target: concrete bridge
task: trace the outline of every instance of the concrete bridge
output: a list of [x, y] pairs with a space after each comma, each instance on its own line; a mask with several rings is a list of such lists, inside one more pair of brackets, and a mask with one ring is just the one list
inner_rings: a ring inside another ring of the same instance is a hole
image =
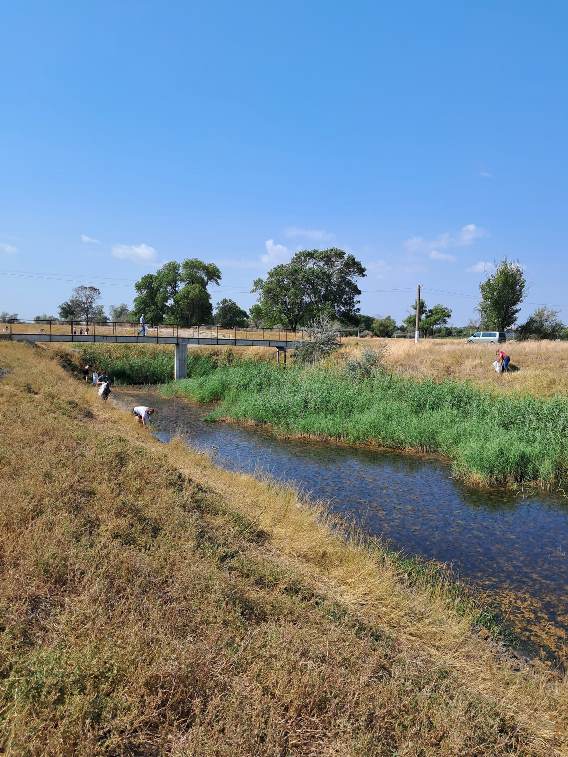
[[13, 321], [0, 325], [0, 339], [33, 343], [55, 342], [72, 343], [166, 344], [175, 346], [174, 377], [178, 379], [187, 377], [187, 348], [194, 345], [250, 347], [271, 348], [276, 350], [279, 363], [281, 354], [286, 364], [287, 351], [295, 348], [304, 341], [305, 336], [304, 332], [273, 329], [230, 329], [213, 326], [199, 326], [187, 328], [167, 325], [146, 326], [143, 333], [139, 324], [127, 324], [120, 322], [100, 323], [71, 321], [67, 322], [43, 321], [24, 322], [20, 321]]

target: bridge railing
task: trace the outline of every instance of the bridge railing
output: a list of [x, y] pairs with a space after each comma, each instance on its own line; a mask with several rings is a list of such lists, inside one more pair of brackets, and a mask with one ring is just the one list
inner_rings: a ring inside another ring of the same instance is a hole
[[76, 336], [81, 338], [76, 341], [86, 341], [90, 337], [95, 342], [97, 337], [103, 336], [110, 340], [122, 336], [142, 338], [155, 338], [157, 342], [164, 338], [193, 338], [222, 343], [233, 341], [258, 341], [265, 340], [289, 342], [302, 341], [308, 337], [303, 330], [275, 329], [266, 329], [253, 327], [239, 328], [230, 328], [213, 325], [201, 325], [186, 327], [168, 324], [145, 324], [144, 328], [138, 323], [102, 321], [50, 320], [33, 320], [11, 319], [7, 321], [0, 321], [0, 338], [9, 338], [13, 335], [35, 337], [42, 336], [47, 342], [51, 337], [66, 336], [72, 342]]

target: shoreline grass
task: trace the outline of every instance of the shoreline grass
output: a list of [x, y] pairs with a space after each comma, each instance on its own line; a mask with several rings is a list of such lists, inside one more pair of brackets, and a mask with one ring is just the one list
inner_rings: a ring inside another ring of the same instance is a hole
[[415, 380], [384, 372], [363, 380], [355, 380], [340, 369], [291, 367], [284, 371], [273, 365], [250, 360], [218, 364], [211, 356], [195, 355], [189, 358], [190, 378], [165, 385], [161, 391], [167, 396], [184, 396], [201, 403], [219, 402], [211, 417], [264, 424], [287, 435], [311, 436], [355, 444], [372, 444], [388, 448], [441, 454], [452, 461], [455, 474], [472, 482], [503, 485], [525, 484], [550, 488], [566, 481], [568, 457], [568, 397], [544, 398], [496, 395], [464, 383], [449, 381]]
[[567, 681], [539, 667], [517, 670], [470, 630], [473, 616], [449, 610], [446, 595], [404, 581], [403, 569], [387, 557], [336, 535], [287, 487], [218, 469], [206, 455], [193, 452], [179, 441], [161, 445], [128, 414], [99, 401], [93, 390], [79, 384], [36, 348], [0, 344], [0, 365], [9, 371], [1, 380], [0, 430], [2, 434], [0, 492], [0, 592], [2, 671], [0, 682], [0, 736], [5, 752], [33, 754], [213, 754], [220, 755], [325, 754], [562, 755], [567, 750]]
[[[171, 384], [172, 349], [167, 347], [142, 346], [138, 347], [87, 345], [78, 351], [58, 350], [56, 354], [73, 369], [77, 369], [79, 360], [97, 364], [112, 375], [118, 383], [165, 383], [163, 394], [181, 396], [201, 403], [216, 402], [220, 404], [211, 417], [243, 423], [262, 424], [284, 436], [329, 440], [340, 443], [417, 453], [440, 455], [452, 463], [454, 475], [478, 486], [526, 486], [550, 489], [565, 485], [568, 475], [568, 397], [564, 395], [543, 396], [488, 390], [467, 382], [445, 379], [422, 378], [384, 371], [367, 380], [354, 379], [346, 373], [341, 360], [311, 370], [291, 365], [284, 371], [270, 360], [266, 350], [240, 351], [223, 348], [200, 348], [191, 350], [188, 359], [188, 379]], [[454, 349], [445, 345], [433, 349]]]

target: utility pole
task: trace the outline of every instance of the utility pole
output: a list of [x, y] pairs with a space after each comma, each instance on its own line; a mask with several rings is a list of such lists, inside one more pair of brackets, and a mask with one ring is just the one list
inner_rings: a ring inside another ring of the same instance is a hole
[[419, 339], [420, 314], [420, 307], [421, 301], [420, 297], [421, 291], [420, 293], [421, 288], [419, 283], [417, 286], [416, 313], [415, 328], [415, 343], [418, 343]]

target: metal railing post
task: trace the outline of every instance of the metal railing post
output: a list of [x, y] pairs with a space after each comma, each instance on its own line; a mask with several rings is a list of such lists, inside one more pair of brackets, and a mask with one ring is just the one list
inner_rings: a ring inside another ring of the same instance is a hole
[[236, 347], [237, 337], [237, 328], [235, 325], [234, 330], [234, 341]]
[[219, 327], [217, 324], [216, 329], [216, 343], [218, 346], [219, 342]]
[[71, 320], [71, 341], [74, 341], [74, 322], [75, 321]]
[[93, 331], [93, 342], [96, 342], [96, 322], [93, 321], [92, 323]]
[[156, 326], [156, 342], [158, 345], [159, 341], [159, 322]]
[[49, 324], [49, 331], [50, 343], [52, 340], [52, 322], [50, 319]]
[[197, 328], [197, 336], [198, 342], [199, 344], [200, 334], [200, 326], [198, 323]]

